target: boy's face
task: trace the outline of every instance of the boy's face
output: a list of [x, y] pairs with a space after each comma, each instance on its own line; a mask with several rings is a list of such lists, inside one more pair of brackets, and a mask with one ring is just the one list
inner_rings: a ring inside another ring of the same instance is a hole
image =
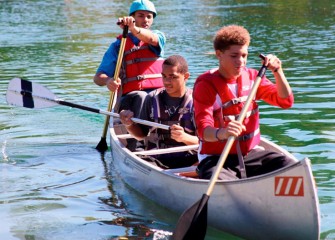
[[176, 66], [172, 66], [163, 64], [162, 67], [162, 73], [163, 83], [166, 90], [169, 96], [174, 97], [180, 97], [184, 95], [185, 91], [185, 83], [189, 77], [189, 73], [188, 72], [183, 74], [178, 72], [178, 67]]
[[223, 51], [219, 50], [216, 50], [216, 55], [219, 61], [219, 68], [220, 72], [225, 78], [230, 79], [235, 79], [240, 76], [244, 67], [246, 66], [248, 53], [248, 45], [233, 45], [228, 48], [228, 49]]
[[149, 11], [139, 10], [140, 11], [136, 11], [133, 16], [135, 20], [136, 23], [135, 23], [137, 27], [146, 28], [144, 29], [149, 29], [151, 26], [153, 22], [154, 17], [152, 12]]

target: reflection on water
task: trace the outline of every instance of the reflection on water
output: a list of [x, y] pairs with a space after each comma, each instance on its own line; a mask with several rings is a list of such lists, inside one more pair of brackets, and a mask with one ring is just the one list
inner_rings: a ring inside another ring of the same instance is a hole
[[[100, 139], [104, 121], [104, 116], [66, 107], [55, 107], [38, 110], [15, 108], [7, 105], [4, 94], [9, 80], [15, 77], [23, 77], [47, 87], [60, 98], [72, 102], [106, 110], [109, 94], [106, 89], [93, 85], [92, 78], [106, 49], [121, 31], [115, 24], [117, 17], [128, 14], [128, 8], [132, 0], [102, 1], [70, 1], [41, 0], [28, 1], [18, 0], [14, 1], [0, 1], [0, 93], [0, 140], [1, 146], [0, 171], [0, 217], [3, 221], [0, 230], [0, 239], [114, 239], [123, 236], [133, 239], [152, 239], [155, 233], [153, 229], [171, 231], [179, 216], [157, 206], [122, 183], [122, 176], [116, 176], [94, 148]], [[334, 23], [335, 1], [299, 0], [289, 3], [284, 0], [263, 1], [257, 0], [229, 0], [177, 1], [155, 1], [158, 15], [152, 28], [162, 30], [167, 35], [166, 55], [179, 53], [189, 61], [191, 76], [188, 84], [191, 88], [198, 74], [217, 66], [211, 42], [214, 33], [223, 25], [234, 23], [243, 25], [250, 31], [252, 39], [248, 61], [249, 67], [260, 68], [259, 53], [275, 53], [283, 62], [285, 71], [295, 94], [294, 108], [283, 110], [261, 103], [261, 131], [264, 136], [286, 148], [299, 158], [309, 157], [312, 161], [321, 207], [322, 239], [335, 239], [335, 192], [334, 170], [335, 150], [334, 110], [335, 94], [335, 64], [333, 50], [335, 43], [335, 27]], [[234, 238], [210, 229], [206, 239]], [[105, 158], [111, 158], [110, 154], [106, 153]]]

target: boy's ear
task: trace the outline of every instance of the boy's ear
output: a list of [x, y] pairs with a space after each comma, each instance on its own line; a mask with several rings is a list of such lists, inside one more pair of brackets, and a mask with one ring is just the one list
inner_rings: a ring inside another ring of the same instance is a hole
[[221, 53], [223, 53], [219, 50], [215, 50], [215, 54], [217, 58], [219, 58]]
[[190, 75], [189, 71], [188, 73], [187, 71], [184, 75], [185, 81], [187, 81], [189, 79]]

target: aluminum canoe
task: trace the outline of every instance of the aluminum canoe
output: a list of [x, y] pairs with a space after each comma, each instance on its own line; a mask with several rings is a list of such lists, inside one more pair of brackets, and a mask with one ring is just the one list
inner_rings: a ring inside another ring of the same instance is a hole
[[[312, 173], [310, 160], [306, 158], [298, 161], [294, 156], [284, 149], [262, 137], [261, 144], [265, 148], [288, 155], [296, 160], [295, 164], [267, 174], [255, 177], [230, 181], [218, 180], [208, 202], [208, 224], [215, 228], [245, 239], [266, 239], [315, 240], [319, 239], [320, 229], [320, 212], [316, 186]], [[160, 205], [180, 214], [199, 200], [208, 187], [208, 180], [204, 180], [193, 177], [186, 177], [194, 173], [194, 167], [164, 170], [142, 159], [137, 156], [153, 153], [157, 154], [157, 150], [134, 153], [128, 150], [122, 143], [129, 134], [116, 135], [114, 128], [111, 124], [110, 129], [111, 141], [112, 163], [126, 184]], [[168, 149], [169, 152], [174, 151], [185, 150], [189, 147]], [[197, 146], [192, 146], [188, 149], [193, 149]]]

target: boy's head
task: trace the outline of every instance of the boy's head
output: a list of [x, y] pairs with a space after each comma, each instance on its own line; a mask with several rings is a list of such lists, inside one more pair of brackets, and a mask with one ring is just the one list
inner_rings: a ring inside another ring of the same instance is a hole
[[191, 74], [188, 71], [188, 66], [187, 62], [182, 56], [178, 55], [172, 55], [170, 56], [164, 60], [162, 67], [162, 77], [164, 86], [166, 91], [170, 97], [182, 97], [185, 93], [186, 86], [186, 82]]

